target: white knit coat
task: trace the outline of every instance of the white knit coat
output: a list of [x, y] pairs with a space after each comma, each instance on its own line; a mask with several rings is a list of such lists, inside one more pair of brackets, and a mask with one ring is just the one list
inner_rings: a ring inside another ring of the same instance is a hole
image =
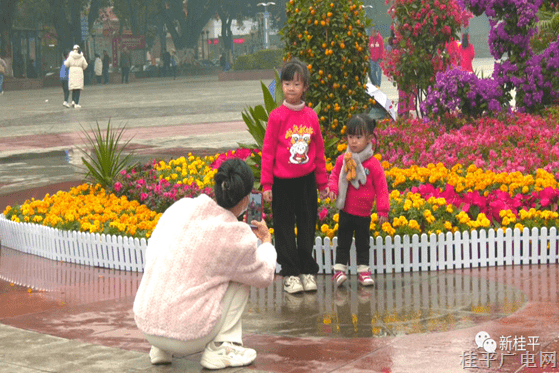
[[161, 217], [148, 243], [144, 273], [134, 301], [133, 310], [137, 326], [143, 333], [185, 341], [202, 338], [210, 333], [222, 315], [222, 301], [230, 282], [237, 282], [263, 288], [269, 286], [273, 282], [277, 255], [274, 247], [268, 243], [257, 246], [257, 238], [246, 223], [238, 221], [234, 214], [220, 206], [208, 196], [202, 195], [196, 198], [183, 198], [169, 207]]
[[75, 51], [71, 51], [68, 57], [64, 63], [66, 67], [69, 67], [69, 77], [68, 90], [82, 90], [84, 86], [84, 75], [83, 71], [87, 68], [88, 64], [82, 54]]

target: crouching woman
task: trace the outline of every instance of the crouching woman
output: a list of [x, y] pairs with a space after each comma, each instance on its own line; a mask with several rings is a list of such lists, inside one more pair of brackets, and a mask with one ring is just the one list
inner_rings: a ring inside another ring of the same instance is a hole
[[[254, 231], [246, 223], [238, 221], [238, 217], [246, 211], [254, 182], [253, 174], [247, 164], [237, 158], [222, 163], [214, 177], [216, 201], [203, 194], [195, 198], [184, 198], [176, 202], [164, 212], [153, 232], [148, 244], [144, 274], [137, 292], [133, 308], [136, 324], [151, 345], [150, 357], [152, 364], [171, 363], [173, 354], [186, 355], [203, 351], [200, 364], [207, 369], [216, 369], [249, 365], [256, 359], [256, 351], [242, 346], [242, 326], [241, 317], [248, 300], [250, 286], [267, 287], [273, 282], [276, 264], [276, 252], [271, 243], [271, 237], [265, 222], [251, 222], [258, 227]], [[264, 243], [257, 247], [258, 238]]]

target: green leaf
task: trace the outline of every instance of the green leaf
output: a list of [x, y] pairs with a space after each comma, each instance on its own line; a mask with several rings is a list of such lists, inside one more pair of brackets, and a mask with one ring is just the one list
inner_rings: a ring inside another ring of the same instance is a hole
[[265, 107], [267, 112], [269, 113], [274, 109], [277, 107], [276, 103], [269, 90], [267, 86], [262, 82], [261, 83], [264, 99]]
[[276, 107], [277, 107], [281, 106], [284, 100], [284, 99], [281, 80], [278, 71], [274, 68], [275, 80], [276, 84], [275, 89], [275, 97]]

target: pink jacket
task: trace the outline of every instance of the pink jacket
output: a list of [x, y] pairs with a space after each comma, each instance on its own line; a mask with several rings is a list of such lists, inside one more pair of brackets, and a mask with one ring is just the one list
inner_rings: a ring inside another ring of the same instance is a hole
[[237, 282], [263, 288], [269, 286], [273, 280], [276, 266], [276, 252], [274, 247], [268, 243], [257, 246], [257, 239], [247, 223], [241, 222], [229, 211], [221, 207], [207, 195], [201, 195], [195, 199], [184, 198], [174, 203], [161, 217], [148, 244], [144, 274], [136, 295], [133, 307], [136, 324], [141, 331], [148, 334], [186, 341], [200, 338], [209, 334], [221, 317], [222, 311], [221, 303], [230, 282]]
[[305, 106], [301, 111], [292, 110], [283, 104], [270, 113], [265, 135], [262, 151], [261, 183], [264, 191], [270, 190], [272, 186], [274, 177], [285, 179], [303, 177], [314, 171], [317, 185], [319, 190], [325, 189], [328, 181], [324, 156], [324, 144], [317, 115], [311, 108]]
[[379, 60], [380, 59], [384, 59], [384, 42], [382, 37], [380, 33], [379, 34], [378, 32], [376, 37], [370, 36], [369, 43], [370, 56], [373, 61], [375, 62]]
[[[376, 197], [378, 215], [383, 216], [388, 216], [389, 208], [389, 197], [387, 183], [383, 168], [380, 163], [375, 157], [371, 157], [362, 163], [366, 173], [368, 172], [367, 179], [365, 185], [360, 185], [358, 190], [349, 183], [347, 192], [345, 205], [343, 209], [347, 213], [358, 216], [367, 217], [371, 215], [373, 204]], [[344, 153], [337, 158], [335, 166], [331, 173], [329, 180], [329, 190], [337, 195], [339, 194], [338, 185], [340, 174], [344, 159]]]

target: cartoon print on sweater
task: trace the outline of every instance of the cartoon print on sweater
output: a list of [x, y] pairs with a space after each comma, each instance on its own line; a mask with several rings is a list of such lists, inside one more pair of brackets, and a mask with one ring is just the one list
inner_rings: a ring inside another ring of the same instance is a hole
[[289, 161], [293, 164], [304, 164], [309, 161], [308, 152], [311, 139], [311, 135], [313, 134], [313, 129], [305, 126], [300, 126], [294, 125], [293, 128], [287, 131], [285, 137], [286, 139], [291, 138], [290, 156]]

